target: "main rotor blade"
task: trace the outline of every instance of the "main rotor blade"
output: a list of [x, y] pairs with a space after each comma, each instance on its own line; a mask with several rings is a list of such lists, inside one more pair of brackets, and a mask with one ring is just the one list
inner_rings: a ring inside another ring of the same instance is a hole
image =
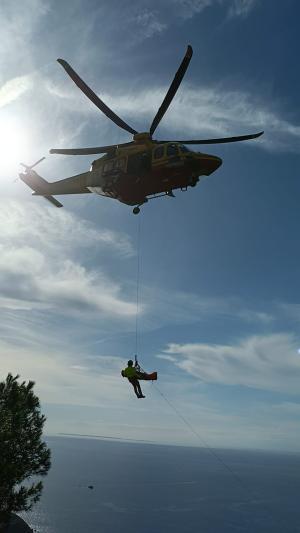
[[174, 78], [164, 99], [156, 115], [153, 120], [152, 124], [150, 128], [150, 135], [153, 134], [168, 108], [176, 93], [184, 76], [189, 64], [193, 54], [192, 46], [188, 45], [186, 53], [183, 59], [179, 68], [176, 73]]
[[66, 149], [51, 149], [48, 151], [52, 154], [75, 155], [86, 155], [102, 153], [108, 153], [113, 151], [119, 147], [123, 147], [128, 146], [132, 144], [132, 142], [127, 142], [129, 143], [125, 143], [117, 145], [111, 145], [99, 147], [84, 148]]
[[176, 142], [187, 145], [190, 144], [216, 144], [227, 143], [243, 141], [257, 138], [263, 135], [264, 131], [258, 133], [240, 136], [231, 137], [219, 138], [206, 139], [190, 140], [165, 141], [156, 141], [159, 143]]
[[122, 128], [130, 133], [135, 134], [138, 132], [132, 128], [113, 112], [93, 91], [79, 76], [73, 69], [65, 60], [61, 59], [56, 59], [60, 63], [67, 73], [82, 92], [110, 119], [118, 126]]

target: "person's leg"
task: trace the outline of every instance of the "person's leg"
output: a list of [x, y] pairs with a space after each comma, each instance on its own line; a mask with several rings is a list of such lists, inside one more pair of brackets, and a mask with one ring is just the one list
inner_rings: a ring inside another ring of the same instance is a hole
[[140, 396], [140, 389], [138, 385], [138, 382], [135, 382], [134, 384], [134, 388], [136, 396], [139, 398]]
[[139, 398], [140, 396], [140, 394], [138, 390], [138, 384], [139, 386], [138, 380], [137, 380], [133, 378], [132, 378], [129, 380], [132, 385], [134, 389], [134, 391], [137, 397]]
[[140, 385], [139, 381], [137, 379], [137, 385], [139, 396], [139, 397], [143, 398], [146, 396], [144, 396], [142, 391]]

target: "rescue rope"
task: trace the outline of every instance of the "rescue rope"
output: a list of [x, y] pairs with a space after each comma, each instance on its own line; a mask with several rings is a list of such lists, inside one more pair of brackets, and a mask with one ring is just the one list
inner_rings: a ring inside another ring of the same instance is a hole
[[[255, 500], [262, 498], [260, 494], [252, 489], [220, 456], [209, 444], [194, 428], [192, 425], [181, 413], [168, 399], [160, 390], [157, 385], [152, 382], [153, 386], [164, 400], [169, 406], [196, 437], [199, 441], [209, 452], [229, 473], [233, 477], [243, 490], [246, 496]], [[274, 520], [273, 510], [264, 502], [262, 504], [268, 516], [272, 520]]]
[[136, 357], [137, 357], [139, 349], [139, 337], [138, 333], [139, 325], [138, 320], [139, 316], [139, 312], [140, 282], [140, 245], [141, 223], [141, 217], [136, 217], [138, 218], [137, 237], [137, 262], [136, 285], [136, 308], [135, 331], [135, 353]]
[[197, 438], [200, 442], [210, 453], [236, 480], [243, 488], [245, 490], [250, 494], [250, 489], [246, 486], [244, 482], [240, 477], [215, 451], [203, 438], [194, 428], [192, 425], [180, 412], [168, 399], [160, 390], [157, 386], [158, 385], [152, 384], [160, 395], [169, 406]]

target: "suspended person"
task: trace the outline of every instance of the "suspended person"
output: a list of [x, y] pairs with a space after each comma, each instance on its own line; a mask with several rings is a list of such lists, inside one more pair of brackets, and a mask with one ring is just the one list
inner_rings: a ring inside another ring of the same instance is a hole
[[139, 367], [137, 361], [136, 362], [134, 367], [133, 365], [133, 361], [129, 359], [127, 369], [121, 371], [122, 376], [127, 378], [132, 385], [137, 398], [145, 398], [145, 397], [142, 392], [139, 381], [140, 372], [139, 371]]

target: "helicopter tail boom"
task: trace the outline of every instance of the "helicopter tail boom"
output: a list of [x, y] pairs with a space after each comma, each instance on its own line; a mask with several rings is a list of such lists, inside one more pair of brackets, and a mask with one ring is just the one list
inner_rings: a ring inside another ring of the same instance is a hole
[[63, 205], [50, 194], [50, 184], [45, 179], [38, 175], [35, 171], [31, 170], [27, 170], [26, 172], [19, 174], [20, 179], [30, 187], [34, 191], [33, 194], [34, 195], [42, 196], [50, 202], [57, 207], [63, 207]]

